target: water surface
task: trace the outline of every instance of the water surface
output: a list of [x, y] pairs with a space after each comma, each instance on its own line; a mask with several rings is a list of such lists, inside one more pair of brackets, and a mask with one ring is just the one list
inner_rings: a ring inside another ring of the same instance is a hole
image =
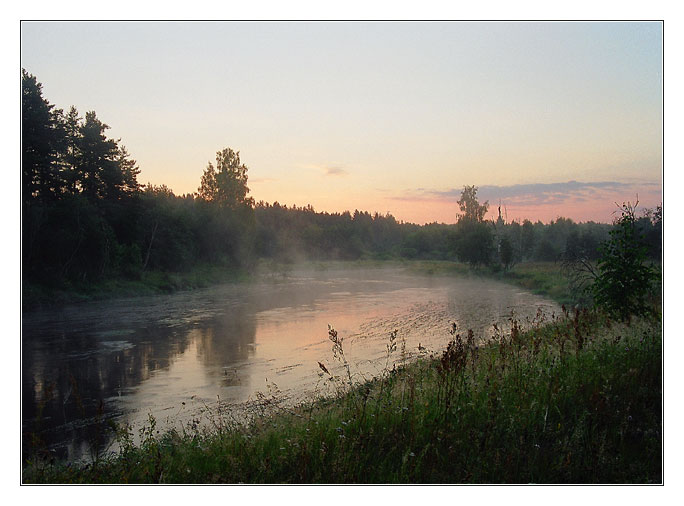
[[294, 270], [286, 276], [245, 284], [228, 284], [195, 291], [168, 295], [73, 305], [61, 309], [24, 313], [22, 325], [22, 392], [23, 452], [25, 457], [37, 449], [47, 450], [60, 459], [90, 459], [93, 450], [105, 448], [111, 443], [108, 420], [140, 427], [152, 414], [159, 429], [184, 426], [202, 418], [207, 406], [242, 404], [274, 391], [290, 405], [327, 391], [318, 361], [335, 373], [340, 371], [328, 338], [328, 325], [332, 325], [343, 339], [344, 351], [356, 378], [370, 377], [401, 359], [399, 350], [388, 359], [386, 346], [390, 332], [397, 329], [397, 340], [408, 358], [418, 355], [418, 347], [437, 352], [449, 341], [452, 321], [462, 333], [470, 329], [484, 340], [492, 335], [494, 322], [505, 326], [513, 311], [521, 319], [532, 318], [541, 307], [548, 315], [559, 308], [547, 299], [493, 280], [459, 277], [440, 278], [411, 274], [399, 268], [381, 269]]

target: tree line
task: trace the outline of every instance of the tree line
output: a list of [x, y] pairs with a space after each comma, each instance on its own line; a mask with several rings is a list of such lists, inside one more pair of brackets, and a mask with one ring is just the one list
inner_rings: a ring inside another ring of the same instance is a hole
[[[140, 279], [146, 271], [183, 272], [203, 264], [221, 265], [234, 269], [249, 269], [257, 259], [270, 259], [286, 263], [301, 260], [408, 258], [463, 261], [472, 265], [507, 269], [517, 262], [534, 260], [551, 261], [580, 257], [595, 261], [599, 256], [599, 246], [607, 239], [613, 225], [559, 218], [547, 224], [527, 220], [507, 222], [499, 210], [497, 220], [486, 220], [489, 202], [479, 203], [476, 186], [465, 186], [458, 204], [457, 223], [417, 225], [398, 221], [391, 215], [360, 211], [336, 213], [317, 212], [310, 206], [302, 207], [256, 202], [249, 195], [247, 169], [238, 152], [228, 148], [217, 151], [214, 164], [210, 161], [201, 176], [197, 193], [176, 195], [169, 187], [139, 184], [140, 169], [121, 141], [106, 137], [108, 126], [91, 110], [82, 117], [74, 105], [66, 112], [57, 108], [44, 97], [37, 78], [22, 69], [22, 256], [24, 280], [42, 285], [65, 286], [114, 278]], [[662, 210], [648, 210], [636, 221], [651, 258], [660, 259]]]

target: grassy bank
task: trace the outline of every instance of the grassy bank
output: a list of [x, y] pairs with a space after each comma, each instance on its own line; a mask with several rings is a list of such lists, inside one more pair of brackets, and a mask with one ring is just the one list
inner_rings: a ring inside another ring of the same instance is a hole
[[503, 271], [499, 267], [495, 268], [488, 267], [472, 268], [465, 264], [459, 262], [443, 261], [415, 261], [406, 263], [410, 270], [425, 274], [442, 276], [447, 275], [484, 277], [501, 281], [518, 286], [536, 294], [546, 296], [555, 300], [560, 304], [572, 305], [576, 302], [575, 297], [569, 285], [568, 280], [562, 271], [560, 263], [556, 262], [527, 262], [515, 265], [507, 271]]
[[517, 264], [507, 272], [496, 273], [497, 277], [503, 281], [513, 284], [537, 294], [547, 296], [562, 304], [570, 305], [575, 303], [576, 294], [573, 293], [566, 277], [562, 271], [561, 265], [556, 262], [526, 262], [528, 263]]
[[[233, 424], [219, 412], [215, 414], [215, 429], [204, 432], [194, 428], [157, 435], [152, 419], [140, 445], [134, 445], [125, 430], [120, 431], [121, 452], [85, 467], [50, 465], [36, 461], [25, 466], [23, 480], [27, 483], [542, 483], [657, 483], [662, 480], [661, 335], [659, 323], [633, 319], [630, 325], [613, 322], [595, 313], [578, 311], [547, 322], [542, 317], [523, 332], [515, 323], [511, 331], [482, 347], [473, 336], [454, 336], [447, 350], [434, 356], [423, 355], [406, 366], [386, 370], [370, 383], [354, 384], [346, 374], [336, 378], [322, 368], [321, 377], [337, 387], [338, 395], [292, 409], [281, 408], [278, 398], [264, 398], [256, 408], [254, 422], [246, 427]], [[402, 345], [390, 335], [386, 353], [394, 360]], [[333, 331], [330, 336], [340, 360], [344, 366], [343, 346]]]

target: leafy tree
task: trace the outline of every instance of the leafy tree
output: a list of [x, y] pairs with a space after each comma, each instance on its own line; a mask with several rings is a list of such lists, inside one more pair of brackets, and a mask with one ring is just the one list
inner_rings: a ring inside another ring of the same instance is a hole
[[139, 246], [141, 257], [140, 272], [151, 269], [176, 272], [185, 270], [195, 262], [197, 255], [196, 246], [199, 242], [195, 235], [200, 229], [201, 225], [195, 222], [192, 218], [198, 214], [194, 208], [194, 201], [178, 197], [165, 185], [155, 186], [148, 184], [140, 195], [141, 209], [139, 219], [138, 236], [136, 242]]
[[600, 247], [601, 255], [598, 261], [598, 274], [592, 288], [595, 303], [614, 316], [626, 321], [632, 315], [638, 316], [651, 314], [652, 310], [648, 302], [648, 297], [652, 294], [653, 286], [656, 276], [654, 269], [646, 262], [647, 248], [644, 238], [637, 230], [635, 212], [636, 204], [625, 203], [621, 208], [621, 216], [614, 222], [614, 228], [610, 233], [610, 239]]
[[583, 254], [581, 242], [580, 235], [578, 230], [573, 230], [567, 235], [566, 240], [565, 249], [563, 255], [564, 260], [573, 260], [579, 257]]
[[[216, 167], [210, 161], [202, 176], [198, 193], [201, 205], [197, 209], [202, 216], [199, 246], [202, 257], [209, 261], [235, 265], [244, 265], [252, 261], [256, 235], [254, 204], [253, 198], [247, 196], [249, 189], [247, 185], [247, 166], [241, 162], [239, 153], [229, 148], [216, 152]], [[261, 247], [262, 243], [255, 246]]]
[[458, 202], [460, 209], [463, 214], [459, 216], [459, 221], [467, 221], [477, 223], [482, 222], [489, 206], [488, 200], [484, 204], [480, 204], [477, 199], [477, 187], [465, 185], [460, 198]]
[[518, 262], [522, 260], [522, 248], [523, 250], [522, 241], [522, 227], [519, 221], [514, 220], [507, 225], [507, 231], [506, 235], [510, 241], [513, 252], [513, 263]]
[[233, 151], [230, 147], [216, 153], [216, 167], [210, 161], [202, 176], [198, 194], [204, 200], [216, 203], [223, 207], [235, 208], [241, 206], [254, 206], [253, 198], [247, 196], [249, 189], [247, 185], [247, 166], [241, 162], [239, 152]]
[[532, 256], [534, 250], [535, 240], [535, 231], [534, 226], [530, 220], [525, 219], [522, 225], [521, 240], [522, 258], [528, 258]]
[[506, 234], [500, 239], [499, 249], [500, 259], [505, 272], [513, 265], [514, 259], [514, 253], [513, 246], [510, 240]]
[[459, 225], [457, 244], [457, 254], [460, 259], [474, 266], [489, 264], [494, 250], [494, 239], [491, 226], [484, 222], [479, 223], [467, 221]]
[[543, 239], [539, 244], [535, 252], [535, 259], [542, 261], [556, 261], [559, 256], [559, 252], [548, 239]]
[[639, 231], [643, 234], [648, 247], [648, 257], [654, 260], [661, 260], [662, 252], [662, 206], [657, 206], [655, 210], [649, 209], [645, 209], [641, 218], [637, 220], [637, 224]]
[[465, 185], [458, 203], [462, 214], [458, 216], [456, 243], [456, 251], [459, 258], [472, 265], [489, 264], [494, 248], [494, 237], [491, 223], [485, 222], [484, 217], [488, 209], [488, 201], [481, 205], [477, 199], [477, 187]]
[[590, 260], [596, 260], [598, 257], [598, 251], [599, 241], [595, 234], [590, 230], [584, 230], [581, 234], [580, 240], [581, 250], [586, 257]]
[[481, 205], [477, 199], [477, 188], [473, 186], [465, 186], [458, 202], [461, 213], [458, 217], [457, 230], [457, 254], [460, 259], [473, 265], [488, 264], [493, 248], [493, 235], [491, 230], [484, 224], [483, 220], [488, 208], [488, 201]]

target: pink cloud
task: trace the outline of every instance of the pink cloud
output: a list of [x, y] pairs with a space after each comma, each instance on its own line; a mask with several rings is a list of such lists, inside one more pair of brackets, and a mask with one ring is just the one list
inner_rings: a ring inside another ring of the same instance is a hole
[[[659, 182], [628, 183], [611, 181], [595, 182], [568, 181], [561, 183], [545, 183], [503, 186], [484, 185], [478, 188], [478, 195], [480, 202], [489, 201], [490, 207], [488, 218], [495, 218], [498, 212], [499, 201], [509, 221], [516, 219], [540, 220], [546, 222], [562, 216], [577, 221], [588, 221], [611, 222], [619, 204], [628, 201], [634, 203], [638, 197], [640, 209], [652, 208], [662, 203], [662, 190]], [[406, 217], [406, 221], [412, 221], [408, 216], [412, 214], [420, 222], [441, 221], [452, 224], [455, 220], [458, 210], [457, 201], [460, 197], [461, 189], [439, 190], [429, 190], [421, 188], [390, 197]], [[426, 218], [429, 214], [433, 215], [434, 219]]]

